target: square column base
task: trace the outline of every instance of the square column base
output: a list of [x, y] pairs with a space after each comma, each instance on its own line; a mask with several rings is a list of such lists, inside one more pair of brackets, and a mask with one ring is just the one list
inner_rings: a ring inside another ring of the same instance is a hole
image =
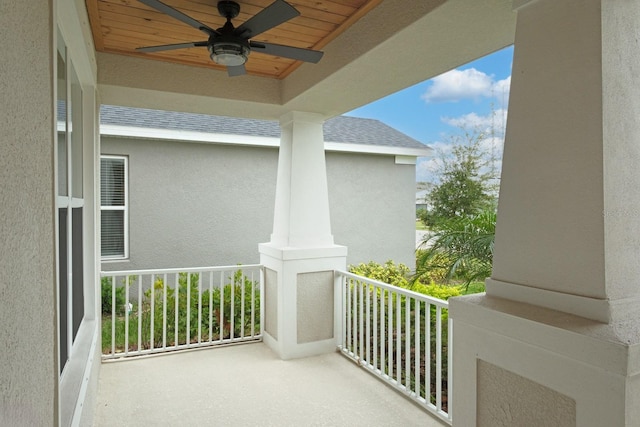
[[615, 324], [606, 324], [558, 311], [480, 294], [450, 299], [450, 315], [453, 320], [453, 388], [452, 417], [454, 426], [541, 425], [566, 426], [640, 426], [640, 350], [640, 319], [634, 318]]
[[265, 291], [264, 342], [283, 359], [301, 358], [336, 351], [338, 341], [340, 313], [337, 313], [335, 301], [337, 291], [334, 285], [334, 270], [346, 270], [347, 247], [335, 245], [319, 248], [304, 248], [278, 247], [270, 243], [259, 244], [261, 264], [265, 266]]

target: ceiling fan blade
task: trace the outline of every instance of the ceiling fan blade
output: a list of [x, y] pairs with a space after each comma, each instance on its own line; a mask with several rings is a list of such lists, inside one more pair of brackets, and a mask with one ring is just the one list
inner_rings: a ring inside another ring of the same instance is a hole
[[242, 75], [246, 74], [245, 64], [241, 64], [243, 65], [233, 66], [227, 66], [227, 70], [228, 74], [229, 77], [233, 77]]
[[260, 42], [251, 42], [250, 45], [253, 51], [286, 58], [308, 62], [315, 63], [319, 62], [324, 53], [320, 51], [276, 44]]
[[148, 6], [166, 14], [184, 23], [204, 32], [208, 34], [208, 35], [219, 34], [219, 32], [198, 21], [179, 11], [163, 3], [158, 0], [138, 0], [142, 3]]
[[292, 6], [283, 0], [277, 0], [234, 30], [234, 34], [246, 38], [252, 38], [301, 14]]
[[156, 52], [170, 50], [187, 48], [196, 47], [207, 46], [208, 42], [206, 41], [199, 41], [201, 42], [178, 43], [179, 44], [160, 45], [156, 46], [142, 47], [136, 49], [137, 51], [146, 52]]

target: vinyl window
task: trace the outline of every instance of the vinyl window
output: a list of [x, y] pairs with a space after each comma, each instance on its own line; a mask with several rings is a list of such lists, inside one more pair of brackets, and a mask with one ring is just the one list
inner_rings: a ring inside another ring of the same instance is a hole
[[101, 160], [101, 167], [100, 171], [101, 181], [101, 256], [103, 260], [128, 258], [128, 158], [121, 156], [110, 156], [102, 155]]

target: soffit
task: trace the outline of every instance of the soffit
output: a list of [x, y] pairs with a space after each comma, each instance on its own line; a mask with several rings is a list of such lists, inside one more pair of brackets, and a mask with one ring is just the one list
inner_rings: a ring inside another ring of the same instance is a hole
[[[226, 70], [212, 61], [205, 46], [152, 53], [137, 52], [136, 48], [141, 47], [207, 40], [205, 34], [169, 16], [147, 6], [136, 0], [85, 0], [91, 25], [96, 51], [134, 56], [142, 58], [221, 70]], [[302, 14], [258, 36], [253, 40], [320, 50], [383, 0], [290, 0], [289, 3]], [[300, 66], [301, 62], [252, 51], [246, 64], [248, 75], [283, 79]], [[220, 16], [217, 9], [217, 0], [162, 0], [168, 5], [213, 28], [221, 28], [226, 20]], [[235, 0], [240, 6], [240, 14], [232, 21], [237, 27], [271, 4], [274, 0]]]
[[145, 57], [102, 52], [97, 53], [100, 99], [104, 104], [264, 119], [277, 119], [289, 111], [306, 111], [333, 117], [432, 77], [513, 43], [515, 31], [515, 17], [510, 0], [384, 0], [354, 23], [323, 48], [325, 55], [318, 64], [304, 64], [283, 79], [251, 75], [229, 78], [226, 72], [210, 68], [170, 62], [150, 60]]

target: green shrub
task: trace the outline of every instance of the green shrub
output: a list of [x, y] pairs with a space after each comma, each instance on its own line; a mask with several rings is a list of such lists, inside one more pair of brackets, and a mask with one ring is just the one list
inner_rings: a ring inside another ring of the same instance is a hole
[[[450, 262], [446, 254], [442, 253], [438, 253], [432, 257], [428, 258], [418, 273], [420, 274], [415, 278], [422, 283], [435, 283], [444, 284], [449, 282], [448, 275], [448, 268]], [[425, 249], [418, 249], [416, 252], [416, 258], [420, 259], [424, 258]]]
[[392, 260], [388, 260], [384, 265], [379, 264], [373, 261], [366, 264], [362, 263], [355, 266], [349, 266], [349, 271], [352, 273], [385, 283], [404, 288], [408, 288], [408, 277], [410, 270], [407, 266], [401, 263], [396, 265]]
[[[113, 297], [112, 290], [112, 277], [101, 277], [101, 284], [102, 314], [112, 315], [112, 310]], [[125, 302], [125, 290], [124, 286], [116, 287], [116, 314], [120, 315], [124, 314]]]
[[[259, 283], [244, 276], [242, 270], [237, 270], [222, 287], [216, 287], [210, 292], [206, 286], [200, 287], [198, 274], [179, 273], [177, 290], [174, 286], [165, 286], [163, 278], [157, 277], [153, 285], [153, 300], [151, 289], [145, 290], [139, 314], [137, 304], [133, 303], [133, 310], [129, 316], [129, 350], [136, 350], [138, 340], [138, 322], [141, 322], [141, 343], [142, 349], [150, 348], [153, 339], [153, 347], [180, 345], [190, 343], [198, 342], [198, 336], [200, 331], [202, 341], [226, 339], [233, 337], [249, 336], [260, 333], [260, 298]], [[117, 350], [124, 350], [125, 332], [124, 303], [118, 305], [123, 307], [116, 320], [115, 340]], [[103, 349], [107, 352], [111, 351], [111, 337], [112, 319], [105, 319], [103, 325]], [[164, 342], [163, 316], [166, 312], [166, 342]], [[119, 287], [115, 293], [122, 292], [124, 302], [124, 287]], [[253, 311], [252, 310], [252, 288], [254, 296]], [[232, 311], [234, 327], [231, 332]], [[176, 304], [179, 310], [176, 317]], [[187, 305], [190, 309], [187, 317]], [[242, 317], [244, 301], [244, 318]], [[254, 316], [252, 329], [252, 312]], [[151, 324], [153, 320], [153, 337]], [[244, 299], [242, 294], [244, 284]], [[232, 288], [234, 295], [231, 299]]]
[[459, 296], [462, 294], [460, 286], [454, 286], [432, 283], [428, 285], [425, 285], [419, 282], [416, 282], [411, 290], [417, 292], [437, 298], [443, 300], [447, 300], [451, 297]]

